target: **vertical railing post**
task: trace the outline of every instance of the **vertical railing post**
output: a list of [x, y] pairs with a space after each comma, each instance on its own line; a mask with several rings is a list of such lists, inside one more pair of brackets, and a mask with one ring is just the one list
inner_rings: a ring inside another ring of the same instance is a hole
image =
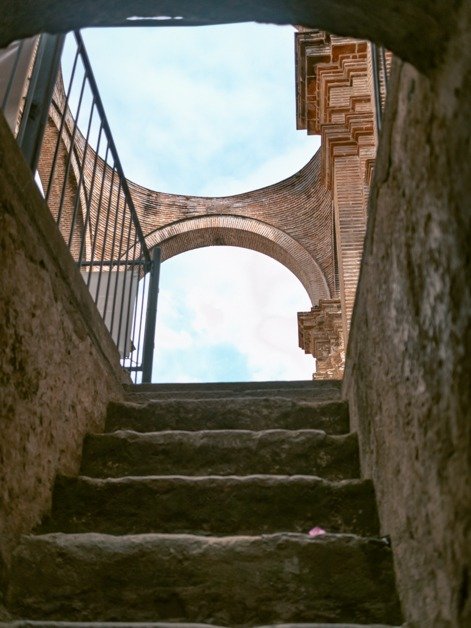
[[378, 55], [378, 46], [371, 42], [371, 53], [373, 81], [374, 102], [375, 112], [375, 119], [378, 139], [380, 135], [382, 126], [382, 113], [381, 92], [380, 71]]
[[49, 109], [58, 72], [63, 47], [66, 35], [56, 35], [42, 34], [40, 39], [29, 90], [17, 139], [19, 145], [28, 164], [34, 173], [37, 169], [44, 131], [47, 122]]
[[156, 325], [157, 305], [159, 285], [161, 258], [161, 251], [160, 247], [155, 247], [152, 252], [152, 264], [150, 274], [150, 279], [147, 302], [143, 351], [142, 366], [142, 383], [150, 383], [152, 378], [152, 372], [155, 334]]

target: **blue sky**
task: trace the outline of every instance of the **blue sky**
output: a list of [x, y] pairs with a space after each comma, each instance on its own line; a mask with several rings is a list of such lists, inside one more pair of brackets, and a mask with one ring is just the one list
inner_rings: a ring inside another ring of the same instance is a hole
[[[269, 185], [298, 171], [318, 148], [318, 139], [295, 129], [294, 28], [246, 24], [196, 28], [114, 29], [84, 31], [84, 37], [126, 176], [148, 187], [168, 192], [208, 196], [230, 195]], [[310, 378], [314, 367], [313, 359], [305, 356], [297, 346], [296, 311], [310, 308], [308, 297], [298, 280], [277, 262], [258, 253], [229, 247], [212, 247], [179, 255], [162, 265], [154, 381], [199, 381]]]

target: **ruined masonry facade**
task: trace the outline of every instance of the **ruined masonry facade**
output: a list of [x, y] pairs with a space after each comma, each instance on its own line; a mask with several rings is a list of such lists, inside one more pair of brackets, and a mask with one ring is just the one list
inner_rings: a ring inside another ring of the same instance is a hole
[[[311, 312], [298, 313], [299, 346], [317, 359], [317, 370], [314, 377], [320, 379], [342, 377], [346, 346], [358, 280], [366, 228], [367, 206], [377, 144], [377, 132], [375, 121], [372, 52], [371, 45], [367, 42], [316, 31], [300, 31], [296, 37], [297, 127], [321, 136], [321, 183], [331, 193], [334, 242], [332, 254], [335, 261], [336, 290], [333, 299], [313, 305]], [[381, 96], [384, 100], [386, 86], [382, 84]]]
[[[312, 310], [298, 316], [300, 347], [318, 359], [316, 378], [342, 377], [344, 353], [356, 290], [366, 225], [366, 206], [374, 163], [377, 138], [374, 119], [371, 48], [368, 42], [330, 35], [325, 32], [299, 29], [296, 40], [297, 128], [321, 136], [322, 147], [298, 173], [274, 185], [234, 196], [209, 198], [163, 193], [129, 182], [130, 189], [149, 248], [160, 246], [163, 261], [181, 253], [201, 247], [219, 245], [239, 246], [263, 253], [282, 263], [301, 281], [311, 300]], [[119, 194], [110, 167], [88, 149], [85, 161], [85, 184], [92, 202], [89, 219], [85, 221], [80, 206], [75, 218], [73, 242], [80, 242], [85, 229], [87, 254], [92, 250], [113, 254], [103, 237], [103, 207]], [[56, 86], [39, 168], [43, 184], [49, 180], [52, 157], [57, 144], [60, 106], [64, 98], [64, 88], [60, 79]], [[65, 231], [70, 229], [73, 200], [76, 196], [78, 171], [77, 164], [83, 157], [85, 139], [81, 137], [75, 150], [66, 185], [65, 205], [62, 211], [62, 224]], [[62, 181], [65, 175], [57, 170], [65, 167], [74, 119], [69, 115], [58, 146], [59, 157], [53, 180]], [[48, 200], [53, 214], [59, 201], [62, 185], [55, 185]], [[126, 251], [126, 259], [132, 259], [138, 252]], [[94, 185], [94, 181], [104, 181], [102, 186]]]

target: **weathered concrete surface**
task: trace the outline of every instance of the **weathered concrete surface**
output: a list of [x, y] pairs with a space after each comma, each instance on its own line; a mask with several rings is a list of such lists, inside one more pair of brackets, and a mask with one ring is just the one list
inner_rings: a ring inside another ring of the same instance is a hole
[[[48, 628], [225, 628], [214, 624], [174, 623], [161, 622], [155, 623], [135, 623], [121, 622], [117, 623], [107, 622], [49, 622], [27, 621], [16, 621], [9, 623], [0, 623], [0, 628], [37, 628], [41, 627]], [[301, 624], [289, 624], [266, 625], [255, 628], [395, 628], [384, 624], [366, 625], [338, 623], [332, 624], [305, 623]]]
[[51, 32], [66, 31], [89, 26], [111, 26], [132, 24], [126, 19], [133, 16], [144, 17], [167, 16], [184, 18], [172, 21], [148, 21], [150, 25], [173, 25], [254, 21], [287, 24], [303, 24], [342, 35], [348, 35], [380, 42], [405, 60], [409, 61], [423, 70], [428, 70], [441, 60], [446, 42], [457, 22], [459, 6], [465, 4], [462, 0], [453, 0], [452, 4], [438, 0], [357, 0], [299, 0], [293, 3], [282, 0], [260, 3], [253, 0], [240, 0], [236, 3], [229, 0], [136, 0], [81, 0], [79, 12], [75, 2], [60, 0], [36, 0], [34, 4], [15, 0], [3, 0], [3, 17], [0, 27], [0, 47], [11, 41], [43, 31]]
[[75, 535], [53, 534], [25, 538], [14, 554], [14, 566], [8, 597], [9, 603], [18, 615], [31, 618], [112, 621], [202, 621], [233, 626], [247, 626], [270, 622], [343, 621], [396, 623], [400, 621], [397, 600], [393, 594], [390, 550], [383, 542], [349, 536], [326, 535], [311, 540], [307, 535], [283, 534], [254, 537], [199, 537], [188, 535], [146, 535], [118, 537], [94, 534]]
[[174, 474], [179, 475], [239, 475], [249, 472], [253, 474], [308, 474], [335, 480], [357, 477], [359, 473], [358, 444], [356, 435], [332, 436], [317, 430], [270, 430], [259, 432], [244, 430], [214, 430], [210, 431], [169, 431], [144, 434], [128, 431], [88, 436], [84, 444], [81, 474], [93, 477], [112, 477]]
[[317, 381], [309, 380], [295, 380], [293, 381], [237, 382], [170, 384], [133, 384], [125, 386], [128, 400], [142, 401], [146, 398], [156, 399], [192, 399], [223, 398], [227, 399], [233, 397], [243, 398], [248, 397], [273, 397], [314, 402], [340, 400], [341, 396], [342, 380]]
[[[121, 622], [117, 623], [107, 622], [48, 622], [26, 621], [17, 621], [8, 623], [0, 623], [0, 628], [60, 628], [225, 628], [214, 624], [174, 623], [150, 622], [131, 623]], [[255, 628], [395, 628], [382, 624], [366, 625], [338, 623], [332, 624], [305, 623], [301, 624], [281, 624], [260, 626]]]
[[[149, 622], [79, 622], [54, 622], [18, 620], [10, 623], [0, 623], [0, 628], [25, 628], [34, 627], [38, 628], [42, 627], [57, 628], [224, 628], [224, 627], [206, 624], [185, 623]], [[355, 626], [351, 627], [350, 626], [342, 625], [343, 628], [356, 628]], [[372, 626], [370, 628], [386, 628], [388, 627]], [[311, 624], [308, 626], [316, 628], [318, 626]]]
[[344, 402], [300, 402], [289, 399], [264, 397], [260, 398], [240, 397], [238, 398], [222, 398], [147, 400], [143, 403], [123, 402], [109, 403], [106, 426], [108, 432], [121, 429], [127, 429], [143, 432], [154, 432], [160, 430], [175, 430], [247, 429], [256, 431], [274, 429], [316, 429], [338, 434], [348, 431], [348, 405]]
[[[225, 628], [221, 626], [197, 623], [138, 622], [57, 622], [18, 620], [7, 623], [0, 623], [0, 628], [30, 628], [28, 627], [45, 628]], [[388, 628], [383, 626], [371, 626], [370, 628]], [[342, 628], [357, 628], [353, 627], [342, 625]], [[318, 625], [311, 624], [308, 626], [316, 628]], [[269, 627], [273, 628], [279, 627]]]
[[353, 427], [359, 431], [364, 475], [374, 478], [383, 527], [392, 536], [399, 589], [406, 615], [412, 626], [471, 626], [471, 476], [470, 472], [471, 450], [471, 282], [471, 128], [469, 115], [471, 98], [471, 3], [462, 4], [459, 23], [442, 68], [427, 79], [409, 65], [396, 66], [370, 210], [370, 221], [347, 362], [345, 394], [349, 398]]
[[58, 478], [55, 488], [51, 517], [40, 527], [39, 532], [86, 532], [91, 531], [109, 534], [134, 534], [156, 532], [181, 532], [199, 534], [256, 534], [289, 531], [307, 533], [316, 525], [330, 532], [345, 532], [368, 536], [378, 535], [379, 529], [374, 492], [370, 481], [352, 480], [333, 483], [310, 476], [251, 475], [222, 477], [209, 475], [204, 477], [165, 476], [161, 477], [129, 477], [114, 479]]
[[19, 534], [29, 531], [48, 507], [54, 478], [57, 472], [74, 473], [79, 467], [82, 443], [85, 432], [102, 429], [107, 401], [122, 396], [121, 383], [124, 379], [117, 351], [104, 325], [95, 311], [90, 296], [73, 263], [0, 112], [0, 429], [0, 583], [2, 558], [7, 563], [9, 552]]

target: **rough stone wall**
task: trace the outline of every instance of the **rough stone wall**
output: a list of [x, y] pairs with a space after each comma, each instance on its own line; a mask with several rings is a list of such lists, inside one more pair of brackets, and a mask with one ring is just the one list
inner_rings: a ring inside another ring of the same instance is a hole
[[48, 507], [55, 473], [75, 473], [78, 469], [83, 438], [86, 432], [101, 430], [103, 424], [105, 407], [110, 398], [122, 395], [120, 383], [127, 380], [120, 367], [117, 350], [96, 311], [87, 290], [37, 189], [4, 118], [0, 115], [0, 430], [0, 580], [11, 549], [19, 534], [28, 532]]
[[441, 58], [444, 45], [457, 22], [457, 8], [464, 0], [452, 0], [451, 4], [442, 0], [345, 0], [298, 0], [294, 2], [283, 0], [272, 0], [268, 2], [259, 2], [255, 0], [218, 0], [120, 0], [81, 0], [79, 12], [75, 2], [60, 0], [37, 0], [33, 3], [20, 0], [3, 0], [3, 18], [0, 24], [0, 48], [13, 41], [39, 32], [61, 32], [89, 26], [115, 26], [129, 24], [128, 17], [140, 17], [169, 16], [170, 20], [141, 20], [146, 25], [192, 25], [252, 21], [268, 23], [304, 25], [343, 35], [380, 42], [403, 59], [412, 63], [424, 72], [435, 66]]
[[459, 19], [460, 26], [447, 49], [444, 64], [427, 78], [407, 63], [395, 68], [371, 201], [368, 234], [351, 330], [344, 391], [350, 402], [351, 420], [360, 437], [363, 474], [374, 479], [383, 531], [391, 535], [399, 589], [406, 617], [413, 627], [471, 626], [471, 473], [471, 281], [471, 128], [470, 120], [471, 84], [471, 4], [463, 3]]

